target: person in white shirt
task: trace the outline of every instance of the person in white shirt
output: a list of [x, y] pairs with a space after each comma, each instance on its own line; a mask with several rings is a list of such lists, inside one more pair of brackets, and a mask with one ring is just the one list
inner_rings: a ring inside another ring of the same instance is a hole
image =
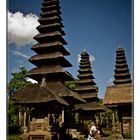
[[96, 140], [96, 135], [98, 134], [99, 136], [100, 133], [98, 129], [97, 131], [94, 121], [90, 126], [88, 138], [87, 140]]

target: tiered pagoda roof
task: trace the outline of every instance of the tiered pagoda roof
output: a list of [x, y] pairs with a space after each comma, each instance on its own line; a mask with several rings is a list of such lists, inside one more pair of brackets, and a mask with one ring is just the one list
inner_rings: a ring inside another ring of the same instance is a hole
[[82, 52], [81, 55], [80, 65], [79, 67], [80, 69], [78, 71], [79, 73], [77, 77], [80, 79], [77, 79], [76, 84], [77, 86], [75, 90], [86, 100], [88, 100], [88, 98], [93, 98], [91, 97], [96, 98], [97, 96], [98, 88], [96, 84], [93, 80], [94, 79], [95, 79], [92, 74], [91, 66], [89, 58], [89, 54], [86, 52]]
[[79, 68], [80, 68], [78, 71], [79, 73], [77, 77], [78, 77], [77, 81], [76, 82], [76, 87], [75, 91], [77, 91], [81, 96], [83, 98], [87, 101], [87, 103], [76, 105], [76, 109], [91, 110], [97, 110], [102, 108], [98, 105], [97, 101], [98, 103], [97, 91], [98, 93], [98, 88], [96, 84], [93, 79], [95, 79], [92, 74], [93, 73], [91, 69], [90, 59], [89, 58], [89, 54], [85, 51], [81, 53], [81, 57], [80, 64]]
[[118, 48], [116, 52], [116, 63], [115, 68], [116, 66], [115, 71], [115, 76], [114, 74], [115, 80], [113, 81], [115, 85], [122, 84], [131, 83], [131, 81], [128, 67], [127, 62], [125, 56], [124, 49], [122, 48]]
[[[71, 74], [64, 70], [65, 67], [70, 67], [72, 66], [69, 61], [66, 60], [64, 56], [69, 55], [71, 54], [63, 47], [68, 43], [61, 37], [66, 34], [64, 32], [62, 29], [63, 25], [61, 21], [62, 21], [59, 3], [59, 0], [44, 0], [43, 4], [42, 2], [43, 7], [41, 8], [42, 12], [40, 15], [41, 16], [38, 21], [40, 24], [37, 28], [38, 32], [40, 33], [33, 38], [39, 43], [33, 45], [31, 49], [37, 53], [37, 54], [31, 57], [30, 57], [29, 61], [36, 66], [36, 67], [30, 70], [27, 74], [27, 76], [39, 82], [38, 83], [38, 84], [33, 85], [29, 85], [29, 86], [21, 90], [16, 92], [13, 98], [13, 100], [14, 98], [16, 103], [24, 104], [35, 103], [49, 102], [49, 100], [55, 100], [62, 104], [63, 103], [64, 105], [68, 105], [69, 100], [77, 102], [85, 102], [85, 100], [81, 98], [79, 94], [64, 86], [64, 82], [67, 81], [72, 80], [74, 79]], [[44, 79], [46, 82], [45, 87], [40, 87], [41, 84]]]
[[36, 67], [32, 69], [28, 72], [27, 76], [39, 82], [41, 82], [41, 81], [45, 74], [46, 79], [50, 80], [54, 79], [63, 81], [68, 80], [72, 80], [73, 78], [70, 74], [63, 69], [65, 67], [70, 67], [72, 66], [69, 61], [66, 60], [64, 56], [69, 55], [70, 55], [68, 51], [62, 46], [67, 44], [67, 43], [63, 38], [62, 36], [66, 34], [64, 32], [62, 29], [63, 25], [61, 21], [62, 21], [60, 14], [61, 14], [60, 10], [59, 1], [57, 0], [44, 0], [43, 4], [42, 2], [43, 7], [41, 8], [42, 12], [40, 15], [41, 16], [39, 20], [38, 20], [40, 24], [37, 28], [38, 32], [40, 33], [33, 38], [39, 43], [33, 45], [31, 49], [37, 53], [37, 54], [31, 57], [30, 57], [29, 61], [36, 66]]
[[110, 86], [108, 86], [105, 93], [104, 104], [111, 107], [111, 106], [116, 105], [129, 104], [133, 102], [133, 86], [131, 82], [129, 71], [125, 55], [125, 52], [123, 48], [118, 48], [116, 51], [116, 63], [115, 67], [114, 82], [113, 80], [114, 85]]

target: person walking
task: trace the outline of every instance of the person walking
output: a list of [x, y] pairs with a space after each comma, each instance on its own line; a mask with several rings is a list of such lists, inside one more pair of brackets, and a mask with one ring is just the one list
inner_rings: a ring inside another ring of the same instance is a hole
[[97, 129], [94, 122], [93, 121], [89, 128], [89, 134], [87, 140], [101, 140], [101, 138], [99, 130], [97, 130]]

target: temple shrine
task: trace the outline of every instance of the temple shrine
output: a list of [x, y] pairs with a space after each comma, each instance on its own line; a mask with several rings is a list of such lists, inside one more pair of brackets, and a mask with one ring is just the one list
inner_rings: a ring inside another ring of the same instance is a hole
[[78, 77], [77, 75], [78, 79], [76, 81], [76, 86], [75, 91], [79, 93], [82, 98], [86, 100], [86, 103], [78, 104], [75, 105], [75, 109], [79, 114], [80, 120], [91, 120], [95, 122], [96, 124], [95, 115], [95, 114], [101, 111], [103, 111], [103, 108], [98, 104], [99, 99], [97, 95], [98, 91], [98, 87], [94, 80], [92, 79], [95, 79], [93, 75], [92, 69], [91, 66], [90, 57], [86, 50], [85, 51], [81, 53], [81, 58], [78, 73], [79, 71]]
[[114, 111], [113, 118], [113, 125], [112, 132], [114, 135], [114, 137], [124, 137], [131, 133], [132, 136], [133, 124], [132, 112], [133, 104], [133, 85], [130, 76], [128, 66], [125, 55], [125, 52], [123, 48], [118, 48], [116, 51], [116, 61], [114, 79], [113, 83], [115, 83], [111, 86], [108, 86], [106, 90], [104, 99], [104, 103], [106, 106]]
[[64, 56], [70, 55], [68, 51], [63, 47], [68, 43], [61, 37], [66, 34], [64, 32], [62, 29], [63, 26], [61, 16], [60, 8], [59, 4], [59, 0], [44, 0], [43, 4], [42, 2], [43, 7], [41, 8], [42, 12], [38, 21], [41, 24], [36, 28], [40, 33], [33, 38], [39, 43], [32, 46], [32, 50], [36, 52], [36, 55], [30, 57], [29, 61], [37, 67], [30, 70], [27, 74], [27, 76], [37, 81], [37, 84], [30, 85], [23, 89], [18, 91], [14, 94], [13, 99], [16, 104], [24, 106], [25, 110], [20, 110], [19, 115], [20, 120], [24, 120], [22, 125], [20, 124], [23, 129], [23, 134], [21, 137], [26, 140], [28, 139], [32, 140], [39, 139], [43, 140], [50, 139], [56, 139], [55, 132], [57, 132], [56, 126], [61, 125], [63, 122], [68, 127], [73, 124], [74, 120], [72, 120], [72, 111], [76, 103], [86, 102], [79, 94], [73, 91], [64, 85], [64, 81], [69, 81], [74, 79], [70, 73], [64, 70], [65, 67], [70, 67], [72, 66], [69, 61], [66, 60]]
[[[79, 118], [82, 123], [86, 120], [93, 120], [96, 124], [95, 114], [105, 110], [99, 103], [98, 92], [99, 90], [94, 78], [90, 61], [90, 57], [87, 51], [83, 51], [81, 54], [81, 58], [78, 72], [79, 72], [76, 81], [76, 88], [73, 90], [64, 85], [66, 81], [73, 81], [76, 79], [64, 68], [72, 67], [72, 64], [65, 57], [70, 55], [69, 51], [63, 46], [68, 44], [63, 37], [65, 33], [62, 28], [64, 27], [61, 16], [61, 9], [59, 0], [43, 0], [41, 10], [40, 17], [37, 21], [41, 24], [36, 28], [39, 33], [33, 38], [38, 42], [30, 48], [37, 53], [29, 58], [29, 62], [33, 64], [35, 67], [28, 71], [27, 76], [28, 77], [37, 81], [38, 83], [29, 85], [22, 89], [16, 91], [12, 98], [16, 105], [20, 105], [22, 107], [19, 111], [19, 124], [22, 131], [21, 140], [58, 140], [58, 128], [63, 124], [67, 130], [68, 129], [71, 134], [76, 134], [75, 138], [85, 137], [81, 134], [77, 130], [75, 123], [75, 113], [79, 113]], [[114, 78], [113, 85], [107, 87], [105, 94], [104, 101], [104, 105], [114, 111], [113, 115], [112, 134], [115, 138], [117, 137], [121, 138], [127, 135], [132, 133], [133, 127], [132, 117], [133, 93], [133, 85], [131, 80], [127, 63], [125, 56], [124, 48], [118, 48], [116, 52], [116, 61]]]

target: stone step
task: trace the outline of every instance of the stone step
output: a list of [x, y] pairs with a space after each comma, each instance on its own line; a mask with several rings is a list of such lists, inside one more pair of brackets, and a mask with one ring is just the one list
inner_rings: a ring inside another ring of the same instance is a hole
[[80, 134], [82, 133], [76, 130], [78, 129], [69, 129], [69, 133], [72, 137], [72, 138], [85, 139], [86, 140], [85, 135], [84, 134]]

